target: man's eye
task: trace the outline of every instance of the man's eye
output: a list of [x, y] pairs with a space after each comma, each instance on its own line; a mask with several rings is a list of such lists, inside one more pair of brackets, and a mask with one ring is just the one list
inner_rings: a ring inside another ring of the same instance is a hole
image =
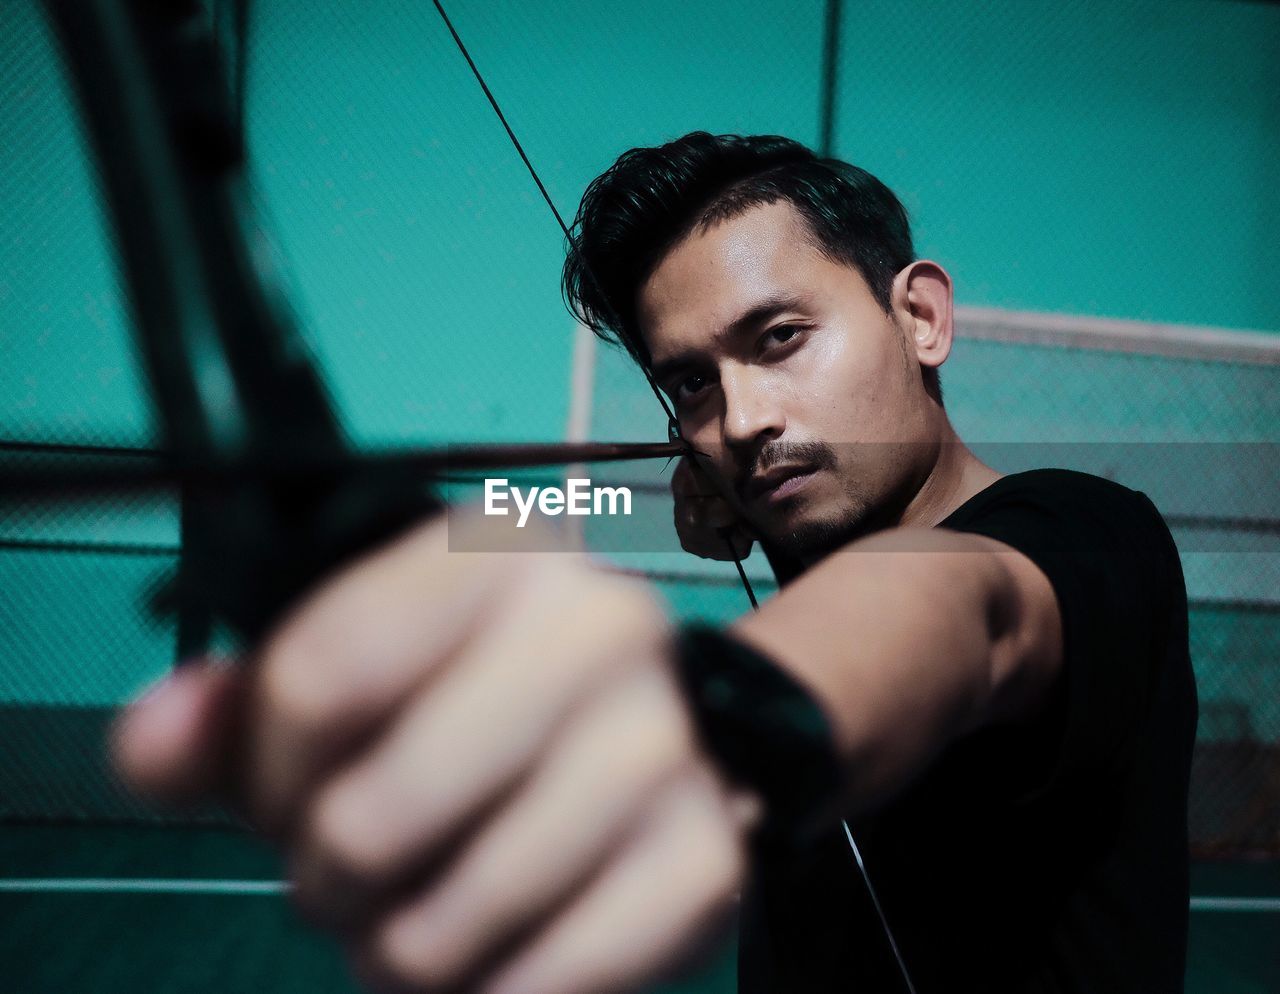
[[780, 325], [769, 330], [766, 334], [765, 347], [786, 344], [794, 339], [800, 333], [801, 329], [798, 325]]
[[705, 377], [700, 375], [695, 374], [684, 378], [677, 384], [676, 393], [678, 399], [687, 399], [697, 395], [706, 385], [707, 381]]

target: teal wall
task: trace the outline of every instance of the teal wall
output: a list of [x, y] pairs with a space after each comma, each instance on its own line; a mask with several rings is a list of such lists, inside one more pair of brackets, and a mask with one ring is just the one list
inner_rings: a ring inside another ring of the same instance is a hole
[[[898, 191], [913, 214], [919, 249], [953, 271], [960, 304], [1280, 331], [1280, 295], [1270, 291], [1280, 267], [1280, 187], [1270, 181], [1280, 142], [1280, 10], [1260, 3], [1053, 3], [1008, 0], [966, 4], [900, 2], [846, 4], [840, 46], [835, 152], [876, 171]], [[562, 243], [558, 228], [429, 4], [256, 3], [247, 113], [255, 183], [292, 267], [296, 302], [309, 340], [353, 436], [365, 446], [562, 437], [573, 330], [557, 292]], [[822, 3], [496, 4], [456, 2], [450, 12], [563, 214], [571, 215], [584, 185], [624, 148], [692, 130], [782, 132], [812, 143], [819, 135]], [[125, 312], [65, 86], [53, 68], [52, 44], [31, 0], [0, 2], [4, 102], [0, 114], [0, 351], [0, 438], [135, 446], [151, 441], [150, 414], [131, 353]], [[975, 443], [1256, 441], [1276, 438], [1280, 400], [1271, 369], [961, 341], [943, 374], [950, 411], [962, 434]], [[47, 509], [10, 511], [6, 533], [43, 538], [176, 542], [173, 511], [154, 502], [144, 516], [110, 507], [51, 519]], [[596, 365], [595, 438], [660, 439], [663, 417], [635, 371], [618, 354], [602, 349]], [[1259, 596], [1275, 571], [1221, 559], [1188, 561], [1197, 597]], [[25, 658], [46, 621], [11, 600], [4, 658]], [[37, 593], [45, 605], [67, 603], [82, 567], [60, 554]], [[704, 587], [675, 589], [676, 606], [722, 615], [731, 602]], [[35, 591], [30, 553], [0, 553], [0, 576]], [[707, 566], [668, 558], [631, 564], [706, 574]], [[102, 685], [105, 700], [134, 684], [132, 671]], [[1254, 515], [1266, 491], [1230, 492]], [[1172, 486], [1161, 502], [1173, 511], [1193, 496]], [[1160, 476], [1129, 464], [1140, 485], [1161, 488]]]
[[[841, 33], [835, 153], [875, 171], [900, 194], [913, 216], [919, 251], [951, 270], [959, 304], [1280, 332], [1280, 183], [1280, 5], [1222, 0], [986, 0], [980, 3], [847, 0]], [[253, 178], [288, 259], [305, 333], [354, 439], [366, 446], [563, 438], [574, 328], [559, 299], [560, 231], [429, 3], [257, 0], [247, 107]], [[585, 184], [625, 148], [694, 130], [783, 133], [811, 143], [819, 137], [823, 6], [818, 0], [497, 4], [452, 0], [448, 9], [562, 213], [570, 217]], [[0, 0], [0, 440], [134, 446], [152, 444], [151, 416], [131, 350], [125, 309], [66, 87], [55, 70], [52, 43], [32, 0]], [[1250, 514], [1275, 519], [1274, 490], [1222, 480], [1264, 452], [1202, 444], [1277, 441], [1280, 408], [1275, 369], [960, 341], [943, 375], [949, 409], [964, 437], [979, 443], [1083, 442], [1067, 459], [1146, 488], [1170, 511]], [[56, 508], [0, 502], [0, 639], [0, 702], [110, 705], [171, 663], [172, 631], [139, 607], [168, 569], [178, 534], [172, 502], [156, 499]], [[1265, 536], [1233, 553], [1198, 534], [1181, 535], [1190, 591], [1208, 735], [1230, 736], [1239, 707], [1267, 736], [1280, 737], [1276, 614], [1240, 613], [1218, 601], [1276, 601], [1280, 552]], [[618, 354], [602, 349], [596, 359], [592, 436], [601, 439], [662, 439], [666, 424], [642, 380]], [[730, 572], [682, 557], [631, 552], [628, 566], [682, 573], [659, 584], [677, 612], [727, 619], [746, 607]], [[11, 546], [47, 541], [136, 546], [129, 555]], [[657, 468], [627, 468], [628, 479], [662, 482]], [[1097, 443], [1139, 443], [1126, 457]], [[1037, 453], [1001, 450], [1013, 463]]]
[[1277, 10], [1262, 3], [1136, 1], [1055, 4], [1038, 0], [994, 0], [974, 5], [913, 0], [850, 3], [844, 29], [838, 153], [860, 162], [904, 194], [915, 217], [920, 250], [951, 265], [962, 302], [989, 306], [1243, 328], [1280, 330], [1280, 296], [1275, 291], [1279, 250], [1280, 189], [1273, 180], [1280, 143], [1280, 62], [1277, 58]]

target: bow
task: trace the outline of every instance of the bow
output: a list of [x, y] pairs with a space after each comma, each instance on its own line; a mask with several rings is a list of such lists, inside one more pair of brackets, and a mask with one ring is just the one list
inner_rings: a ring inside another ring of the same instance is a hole
[[[131, 304], [134, 327], [161, 423], [162, 465], [122, 473], [48, 472], [28, 475], [21, 486], [38, 491], [178, 485], [183, 497], [183, 559], [169, 602], [183, 615], [219, 619], [250, 642], [264, 635], [292, 602], [328, 572], [444, 506], [429, 484], [448, 469], [544, 465], [648, 457], [699, 456], [681, 435], [679, 423], [647, 368], [640, 366], [668, 421], [670, 439], [662, 443], [480, 446], [369, 456], [351, 452], [301, 340], [281, 286], [282, 266], [263, 234], [245, 181], [242, 118], [246, 0], [232, 0], [229, 30], [199, 4], [114, 0], [44, 0], [60, 39], [98, 163]], [[434, 6], [567, 239], [570, 231], [440, 1]], [[843, 826], [878, 913], [880, 908], [848, 825]], [[909, 991], [914, 988], [882, 912], [882, 923]], [[757, 603], [740, 559], [732, 555], [751, 607]], [[730, 497], [726, 483], [712, 472], [713, 483]]]
[[475, 446], [369, 455], [351, 452], [299, 335], [279, 279], [283, 268], [264, 235], [245, 182], [241, 104], [246, 0], [235, 0], [230, 31], [199, 4], [144, 3], [125, 0], [45, 0], [59, 36], [98, 163], [132, 309], [134, 327], [162, 427], [162, 463], [91, 473], [76, 469], [29, 474], [22, 486], [47, 491], [102, 486], [134, 488], [176, 483], [183, 495], [184, 554], [178, 584], [169, 600], [183, 615], [203, 614], [224, 622], [250, 642], [264, 634], [291, 602], [325, 573], [443, 506], [429, 485], [450, 470], [679, 456], [688, 450], [677, 433], [662, 443]]

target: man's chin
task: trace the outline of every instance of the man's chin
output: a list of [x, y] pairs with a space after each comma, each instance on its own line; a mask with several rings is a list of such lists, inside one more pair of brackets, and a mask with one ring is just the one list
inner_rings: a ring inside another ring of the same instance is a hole
[[820, 558], [858, 538], [864, 533], [863, 522], [860, 516], [856, 518], [817, 519], [781, 522], [773, 527], [759, 529], [767, 544], [773, 549], [788, 557], [809, 561]]

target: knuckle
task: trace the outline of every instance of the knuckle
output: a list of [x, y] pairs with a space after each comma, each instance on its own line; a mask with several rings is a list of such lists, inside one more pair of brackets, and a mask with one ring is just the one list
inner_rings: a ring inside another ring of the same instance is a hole
[[655, 746], [661, 749], [662, 755], [674, 765], [689, 762], [690, 758], [700, 756], [700, 752], [689, 706], [676, 683], [675, 674], [665, 669], [661, 674], [661, 686], [663, 697], [663, 706], [653, 722], [652, 738]]
[[658, 641], [669, 624], [664, 606], [655, 593], [643, 582], [627, 577], [614, 577], [606, 590], [601, 592], [608, 600], [608, 606], [615, 621], [619, 637], [632, 641]]
[[626, 768], [635, 769], [643, 783], [659, 783], [684, 766], [695, 751], [695, 742], [691, 724], [681, 710], [682, 705], [664, 686], [662, 696], [650, 707], [637, 706], [634, 697], [624, 725], [614, 739], [628, 752]]
[[711, 799], [716, 802], [707, 806], [702, 829], [698, 836], [704, 841], [701, 846], [702, 856], [698, 863], [698, 872], [701, 878], [703, 891], [709, 902], [717, 902], [733, 895], [739, 887], [746, 873], [747, 859], [744, 842], [724, 812], [723, 807], [715, 797]]
[[631, 577], [610, 573], [591, 566], [580, 574], [578, 586], [572, 592], [580, 610], [593, 620], [593, 630], [598, 632], [592, 657], [605, 657], [620, 665], [627, 665], [645, 657], [663, 643], [670, 625], [664, 604], [647, 583]]
[[464, 978], [464, 964], [440, 944], [423, 942], [412, 927], [407, 927], [405, 922], [394, 917], [379, 926], [373, 940], [373, 956], [378, 963], [379, 971], [395, 983], [415, 990], [428, 991], [442, 991], [456, 987]]
[[725, 797], [723, 785], [717, 773], [708, 761], [697, 759], [687, 765], [686, 774], [676, 791], [673, 816], [682, 836], [688, 839], [689, 872], [700, 881], [709, 894], [736, 887], [745, 872], [748, 861], [745, 838], [738, 828]]
[[649, 748], [653, 751], [653, 767], [662, 772], [686, 763], [695, 749], [696, 744], [691, 724], [685, 715], [673, 708], [665, 711], [663, 720], [655, 723], [657, 726], [652, 733]]
[[708, 503], [706, 510], [706, 525], [712, 529], [722, 529], [732, 527], [737, 523], [737, 516], [732, 507], [724, 500], [718, 498]]
[[741, 836], [727, 820], [722, 819], [720, 823], [721, 827], [721, 834], [724, 844], [720, 850], [722, 858], [713, 869], [717, 872], [713, 873], [713, 889], [716, 894], [730, 896], [737, 892], [748, 868], [748, 858], [745, 843]]
[[678, 522], [676, 528], [677, 534], [682, 550], [706, 559], [705, 550], [706, 543], [705, 536], [690, 526]]
[[265, 717], [274, 722], [281, 722], [294, 733], [308, 736], [320, 734], [328, 723], [337, 704], [329, 681], [317, 678], [317, 671], [324, 661], [305, 639], [289, 638], [268, 648], [260, 661], [257, 702]]
[[685, 490], [675, 495], [674, 508], [674, 513], [677, 523], [689, 527], [696, 528], [701, 525], [702, 515], [706, 503], [705, 498], [691, 490]]
[[369, 885], [379, 882], [389, 873], [388, 847], [379, 844], [377, 832], [378, 816], [373, 806], [351, 789], [331, 788], [320, 795], [313, 803], [305, 825], [302, 849], [318, 865], [325, 867], [326, 875], [336, 880]]
[[679, 502], [673, 510], [673, 522], [677, 531], [682, 537], [691, 534], [696, 531], [695, 516], [693, 509], [684, 502]]

